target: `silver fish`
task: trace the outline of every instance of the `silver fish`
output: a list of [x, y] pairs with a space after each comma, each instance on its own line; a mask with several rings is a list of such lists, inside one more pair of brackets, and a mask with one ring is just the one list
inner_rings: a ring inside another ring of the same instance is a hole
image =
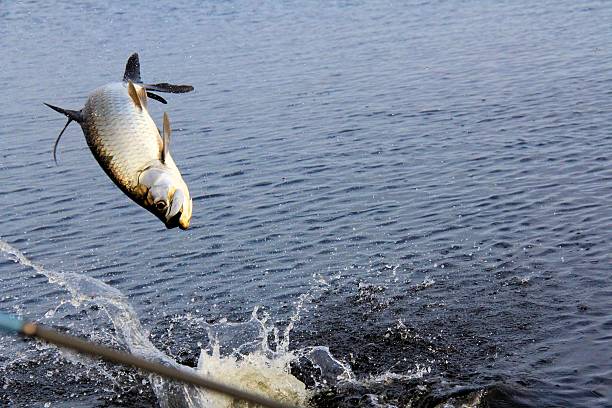
[[135, 53], [128, 59], [123, 81], [105, 85], [93, 91], [89, 96], [84, 108], [78, 111], [64, 109], [44, 103], [49, 107], [67, 116], [68, 121], [56, 140], [53, 151], [53, 156], [56, 161], [56, 149], [62, 135], [69, 124], [74, 120], [80, 124], [91, 152], [102, 168], [116, 185], [131, 199], [155, 215], [169, 228], [179, 227], [186, 230], [189, 226], [192, 213], [192, 200], [187, 186], [169, 152], [171, 130], [168, 115], [164, 112], [163, 123], [163, 133], [159, 131], [147, 110], [147, 96], [165, 104], [165, 99], [151, 91], [177, 93], [191, 92], [194, 87], [187, 85], [174, 85], [166, 83], [152, 84], [143, 84], [140, 75], [139, 55]]

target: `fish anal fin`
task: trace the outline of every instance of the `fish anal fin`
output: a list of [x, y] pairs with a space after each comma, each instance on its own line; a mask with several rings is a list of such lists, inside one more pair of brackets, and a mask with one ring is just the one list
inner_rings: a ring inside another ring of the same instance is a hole
[[142, 87], [138, 86], [138, 90], [132, 81], [128, 79], [128, 93], [133, 102], [138, 109], [142, 110], [147, 108], [147, 103], [146, 90]]
[[164, 112], [163, 119], [163, 129], [162, 136], [163, 144], [161, 154], [161, 160], [165, 165], [167, 154], [168, 156], [170, 141], [171, 133], [171, 129], [169, 120], [168, 116], [166, 112]]
[[148, 106], [147, 96], [147, 92], [145, 88], [141, 86], [136, 87], [138, 88], [134, 87], [137, 89], [137, 93], [142, 106], [145, 108], [149, 107]]

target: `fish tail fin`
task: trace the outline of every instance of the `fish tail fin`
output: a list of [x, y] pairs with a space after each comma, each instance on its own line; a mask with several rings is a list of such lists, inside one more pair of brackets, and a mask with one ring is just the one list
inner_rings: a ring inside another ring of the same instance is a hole
[[164, 92], [171, 93], [185, 93], [193, 91], [194, 87], [190, 85], [177, 85], [166, 83], [160, 83], [156, 84], [143, 84], [144, 88], [148, 91]]
[[136, 83], [142, 83], [140, 71], [140, 66], [139, 57], [138, 53], [133, 53], [129, 58], [127, 62], [124, 74], [123, 81], [126, 82], [130, 80]]
[[57, 158], [56, 154], [58, 145], [61, 138], [66, 129], [71, 122], [74, 121], [81, 123], [83, 122], [83, 119], [81, 111], [77, 111], [64, 109], [59, 107], [44, 103], [45, 105], [58, 112], [68, 117], [68, 121], [56, 139], [53, 148], [53, 155], [54, 161], [57, 165]]
[[144, 84], [141, 77], [139, 57], [138, 53], [133, 53], [129, 58], [126, 64], [123, 80], [125, 82], [131, 81], [144, 87], [147, 92], [145, 93], [151, 98], [166, 105], [167, 102], [164, 98], [152, 92], [153, 91], [157, 92], [176, 93], [186, 93], [194, 90], [193, 86], [187, 85], [176, 85], [167, 83], [149, 84]]

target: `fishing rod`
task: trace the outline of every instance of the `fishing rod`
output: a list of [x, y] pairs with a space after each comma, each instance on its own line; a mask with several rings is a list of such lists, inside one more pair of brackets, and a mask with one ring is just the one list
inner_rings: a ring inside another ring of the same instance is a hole
[[32, 322], [25, 321], [7, 314], [0, 313], [0, 329], [7, 332], [18, 333], [28, 337], [33, 337], [41, 339], [49, 343], [74, 350], [80, 353], [100, 358], [109, 362], [133, 367], [174, 380], [199, 387], [203, 387], [212, 391], [228, 395], [234, 398], [246, 401], [270, 408], [297, 408], [297, 407], [279, 402], [263, 396], [258, 395], [206, 378], [202, 376], [158, 363], [149, 361], [139, 357], [104, 346], [83, 340], [77, 337], [65, 334]]

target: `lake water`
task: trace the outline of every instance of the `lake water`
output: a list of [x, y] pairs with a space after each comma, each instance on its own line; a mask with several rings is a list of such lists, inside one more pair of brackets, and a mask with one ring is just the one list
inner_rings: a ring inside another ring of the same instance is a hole
[[[249, 356], [263, 349], [269, 358], [283, 357], [292, 374], [306, 385], [312, 407], [508, 407], [612, 407], [612, 163], [612, 52], [610, 48], [612, 4], [602, 1], [546, 1], [295, 2], [191, 1], [100, 5], [96, 2], [5, 2], [0, 6], [1, 96], [0, 204], [3, 209], [0, 237], [0, 309], [103, 343], [172, 364], [210, 368], [199, 350], [217, 347], [222, 356]], [[50, 149], [65, 120], [41, 102], [79, 110], [91, 89], [120, 79], [130, 53], [139, 51], [144, 81], [193, 84], [195, 93], [167, 96], [168, 106], [150, 102], [151, 114], [158, 124], [165, 109], [174, 127], [172, 151], [195, 200], [191, 230], [171, 230], [120, 193], [95, 162], [77, 125], [70, 125], [60, 145], [59, 166], [54, 165]], [[196, 406], [185, 390], [132, 371], [99, 363], [39, 343], [3, 336], [0, 354], [0, 404], [18, 407], [101, 407]]]

